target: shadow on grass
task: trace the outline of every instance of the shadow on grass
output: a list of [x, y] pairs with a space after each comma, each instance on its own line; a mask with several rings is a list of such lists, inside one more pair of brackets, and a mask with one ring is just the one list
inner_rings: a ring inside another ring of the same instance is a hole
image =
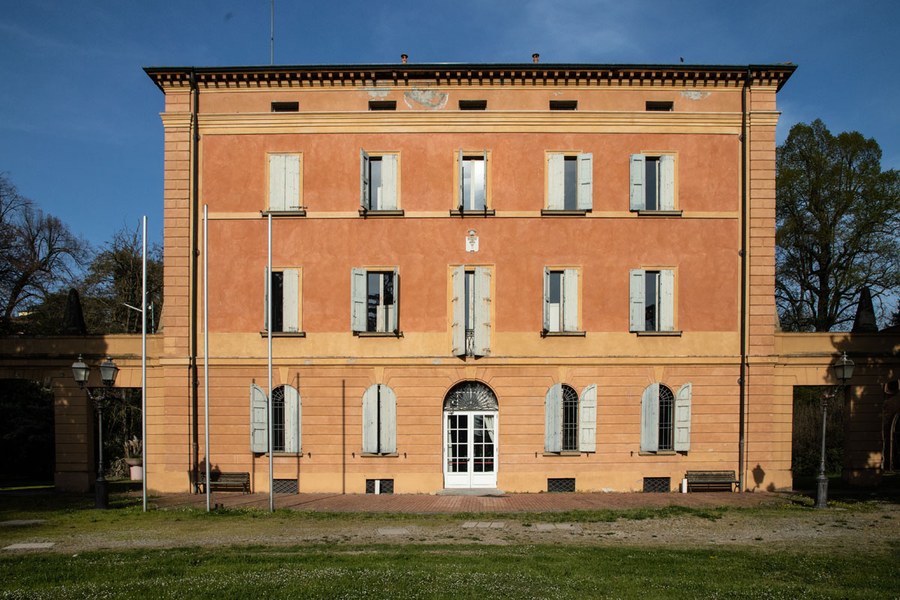
[[[8, 515], [12, 513], [27, 513], [61, 511], [86, 510], [95, 509], [95, 497], [93, 491], [86, 493], [77, 493], [58, 491], [52, 483], [11, 482], [0, 485], [0, 515]], [[142, 486], [141, 481], [116, 480], [108, 483], [110, 492], [109, 503], [110, 509], [125, 508], [142, 505], [141, 494]]]
[[[895, 504], [900, 504], [900, 474], [894, 473], [885, 473], [877, 486], [854, 486], [844, 481], [840, 475], [829, 476], [828, 493], [828, 501], [850, 504], [873, 502], [883, 502]], [[797, 495], [809, 499], [810, 506], [815, 501], [817, 490], [817, 482], [815, 476], [799, 476], [794, 478], [794, 490]]]

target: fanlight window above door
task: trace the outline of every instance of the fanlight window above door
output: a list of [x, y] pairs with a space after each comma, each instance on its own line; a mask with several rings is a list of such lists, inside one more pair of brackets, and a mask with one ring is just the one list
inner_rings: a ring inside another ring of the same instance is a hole
[[482, 383], [473, 381], [467, 381], [458, 384], [452, 388], [445, 398], [444, 407], [444, 411], [494, 411], [498, 410], [498, 403], [496, 397], [489, 387]]

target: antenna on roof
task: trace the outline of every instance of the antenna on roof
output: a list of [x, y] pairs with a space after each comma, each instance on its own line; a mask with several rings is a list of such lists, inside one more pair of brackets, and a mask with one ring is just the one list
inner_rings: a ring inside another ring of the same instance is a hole
[[275, 0], [271, 0], [271, 5], [270, 13], [271, 17], [270, 44], [270, 64], [274, 66], [274, 47], [275, 25], [275, 18], [274, 14], [275, 10]]

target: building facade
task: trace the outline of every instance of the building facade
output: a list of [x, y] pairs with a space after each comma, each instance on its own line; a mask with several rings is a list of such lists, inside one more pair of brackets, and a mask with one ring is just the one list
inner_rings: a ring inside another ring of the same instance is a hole
[[206, 462], [205, 427], [209, 425], [208, 464], [222, 471], [249, 471], [254, 491], [269, 491], [269, 442], [276, 490], [305, 492], [433, 492], [446, 488], [498, 488], [506, 491], [674, 489], [689, 469], [735, 469], [745, 490], [791, 487], [791, 399], [776, 395], [775, 272], [775, 159], [776, 95], [795, 69], [792, 65], [733, 66], [531, 65], [395, 65], [145, 69], [165, 96], [165, 318], [155, 376], [161, 385], [148, 394], [147, 477], [155, 491], [187, 491]]

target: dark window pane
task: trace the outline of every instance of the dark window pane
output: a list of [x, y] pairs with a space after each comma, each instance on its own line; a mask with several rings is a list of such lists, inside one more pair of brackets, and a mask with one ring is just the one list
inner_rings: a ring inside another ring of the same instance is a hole
[[647, 271], [645, 274], [645, 331], [657, 331], [658, 285], [659, 273], [654, 271]]
[[577, 451], [578, 447], [578, 396], [574, 389], [568, 386], [563, 386], [563, 394], [562, 447], [562, 451]]
[[272, 331], [283, 332], [283, 290], [284, 274], [281, 272], [272, 272], [271, 295], [271, 325]]
[[570, 157], [566, 156], [564, 160], [564, 210], [573, 210], [577, 209], [577, 157]]
[[674, 396], [671, 390], [663, 385], [659, 385], [659, 437], [658, 450], [673, 450], [674, 415]]
[[658, 210], [658, 177], [659, 157], [647, 157], [645, 163], [646, 167], [645, 190], [645, 210]]

